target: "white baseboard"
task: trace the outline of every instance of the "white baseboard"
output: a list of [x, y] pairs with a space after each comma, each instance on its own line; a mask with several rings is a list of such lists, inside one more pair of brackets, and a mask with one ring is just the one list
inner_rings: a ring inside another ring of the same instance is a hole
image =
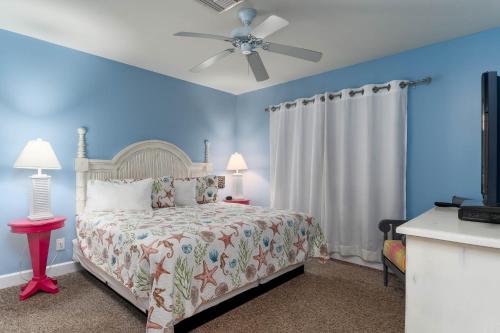
[[354, 264], [371, 268], [379, 270], [382, 270], [383, 268], [381, 263], [372, 262], [368, 262], [356, 256], [341, 256], [340, 254], [336, 253], [331, 253], [330, 257], [337, 260], [344, 261]]
[[[26, 279], [31, 279], [33, 274], [32, 269], [3, 275], [0, 275], [0, 289], [21, 285], [27, 283]], [[50, 266], [47, 267], [47, 275], [52, 277], [56, 277], [81, 270], [81, 265], [73, 261], [69, 261], [67, 262], [61, 263]]]

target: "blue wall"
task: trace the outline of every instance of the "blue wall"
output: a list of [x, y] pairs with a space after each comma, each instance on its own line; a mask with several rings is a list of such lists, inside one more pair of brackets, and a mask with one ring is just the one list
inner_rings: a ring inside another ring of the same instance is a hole
[[246, 159], [250, 169], [246, 178], [245, 190], [254, 203], [266, 205], [269, 201], [269, 137], [268, 114], [263, 111], [266, 106], [327, 91], [336, 91], [343, 88], [356, 87], [371, 83], [380, 83], [396, 79], [419, 79], [429, 75], [434, 79], [431, 85], [409, 90], [408, 121], [407, 213], [410, 218], [430, 208], [435, 200], [449, 200], [453, 194], [458, 194], [480, 198], [480, 111], [481, 97], [480, 76], [483, 71], [500, 69], [500, 28], [488, 31], [418, 49], [271, 87], [238, 96], [237, 105], [237, 146]]
[[77, 127], [88, 126], [89, 158], [111, 159], [119, 150], [136, 141], [150, 139], [163, 139], [178, 145], [196, 162], [203, 161], [203, 140], [207, 137], [212, 143], [212, 157], [215, 170], [223, 170], [229, 156], [235, 149], [234, 137], [236, 96], [151, 72], [8, 32], [0, 29], [0, 259], [0, 274], [18, 271], [20, 258], [24, 258], [23, 270], [30, 267], [30, 262], [23, 250], [27, 243], [24, 236], [10, 234], [7, 221], [28, 215], [31, 170], [12, 169], [13, 163], [28, 140], [40, 137], [51, 143], [62, 165], [63, 170], [47, 172], [53, 176], [53, 212], [69, 217], [65, 228], [54, 233], [49, 260], [53, 257], [56, 237], [66, 237], [66, 251], [59, 253], [56, 262], [64, 262], [71, 259], [71, 241], [74, 237], [75, 183], [73, 164], [77, 148]]
[[67, 226], [54, 234], [52, 248], [56, 237], [65, 237], [67, 250], [59, 254], [56, 263], [71, 259], [70, 240], [74, 238], [75, 182], [73, 163], [77, 147], [76, 129], [81, 126], [88, 126], [89, 157], [108, 159], [128, 144], [141, 140], [158, 138], [175, 143], [195, 161], [202, 161], [203, 141], [207, 137], [211, 142], [215, 170], [223, 170], [230, 154], [237, 149], [243, 153], [250, 169], [245, 178], [245, 191], [254, 204], [269, 205], [269, 140], [268, 115], [262, 110], [269, 105], [328, 91], [397, 79], [417, 79], [430, 75], [434, 81], [430, 86], [421, 86], [409, 92], [408, 131], [407, 212], [412, 217], [431, 207], [434, 200], [446, 200], [453, 194], [480, 197], [480, 74], [487, 70], [500, 70], [500, 29], [494, 29], [474, 35], [437, 44], [237, 96], [225, 93], [76, 51], [0, 30], [0, 222], [0, 274], [18, 271], [20, 257], [24, 258], [23, 270], [29, 267], [28, 255], [22, 255], [26, 242], [23, 236], [10, 234], [7, 221], [28, 215], [29, 171], [11, 168], [27, 140], [41, 137], [51, 142], [63, 166], [62, 170], [50, 172], [53, 177], [53, 211], [69, 217]]

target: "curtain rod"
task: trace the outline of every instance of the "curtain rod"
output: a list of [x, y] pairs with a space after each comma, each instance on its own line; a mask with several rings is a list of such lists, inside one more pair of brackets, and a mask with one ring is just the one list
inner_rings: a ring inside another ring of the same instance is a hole
[[[431, 77], [426, 77], [419, 80], [407, 81], [403, 81], [399, 83], [399, 87], [402, 89], [409, 87], [415, 88], [416, 86], [425, 84], [429, 84], [433, 81]], [[392, 85], [388, 84], [384, 86], [374, 86], [371, 90], [375, 93], [385, 89], [390, 92], [391, 86]], [[328, 94], [328, 98], [331, 100], [342, 97], [342, 93], [340, 92], [338, 93], [332, 93]], [[351, 98], [357, 94], [364, 94], [364, 89], [357, 90], [350, 90], [349, 94]], [[265, 112], [273, 111], [272, 112], [279, 110], [281, 107], [281, 105], [275, 105], [265, 109]], [[285, 102], [284, 104], [287, 109], [293, 106], [297, 106], [297, 102]], [[303, 105], [307, 105], [307, 104], [315, 101], [315, 97], [310, 99], [305, 99], [302, 101]], [[326, 100], [325, 96], [321, 96], [320, 100], [323, 102]]]

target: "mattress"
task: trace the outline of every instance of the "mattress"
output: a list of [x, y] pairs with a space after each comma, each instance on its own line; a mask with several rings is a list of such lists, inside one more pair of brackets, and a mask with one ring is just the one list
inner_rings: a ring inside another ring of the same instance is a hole
[[328, 258], [324, 236], [318, 224], [309, 216], [297, 212], [234, 204], [214, 203], [187, 207], [158, 209], [151, 213], [135, 212], [92, 212], [78, 217], [76, 225], [79, 250], [76, 255], [85, 268], [97, 271], [110, 286], [140, 308], [148, 311], [147, 332], [173, 332], [173, 325], [181, 320], [255, 286], [259, 283], [301, 265], [310, 257]]

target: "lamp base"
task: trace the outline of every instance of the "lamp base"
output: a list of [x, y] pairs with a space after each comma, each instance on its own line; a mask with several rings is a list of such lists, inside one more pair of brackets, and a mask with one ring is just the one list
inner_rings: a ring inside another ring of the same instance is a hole
[[49, 212], [48, 214], [44, 214], [32, 215], [30, 214], [28, 217], [29, 220], [33, 221], [37, 221], [48, 220], [54, 218], [54, 216], [53, 214]]
[[30, 177], [32, 181], [32, 193], [30, 211], [28, 218], [35, 221], [40, 220], [50, 219], [54, 217], [51, 211], [50, 206], [50, 176], [42, 174], [38, 174]]
[[244, 198], [243, 193], [243, 174], [239, 173], [234, 173], [232, 176], [232, 195], [233, 199], [242, 199]]

